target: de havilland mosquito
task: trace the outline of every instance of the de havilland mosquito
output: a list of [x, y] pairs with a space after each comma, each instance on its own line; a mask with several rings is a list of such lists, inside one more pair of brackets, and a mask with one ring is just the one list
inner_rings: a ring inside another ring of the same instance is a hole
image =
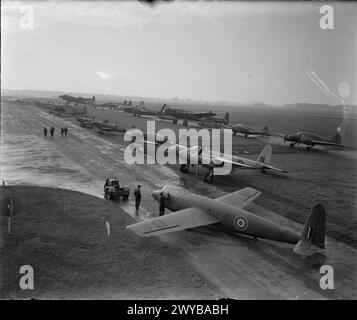
[[159, 190], [152, 191], [152, 195], [155, 200], [160, 201], [161, 195], [165, 197], [166, 207], [175, 212], [158, 217], [150, 219], [127, 226], [127, 229], [141, 236], [145, 237], [163, 234], [203, 226], [216, 224], [243, 235], [286, 243], [294, 244], [294, 252], [301, 255], [310, 255], [325, 248], [325, 209], [323, 205], [319, 204], [314, 205], [306, 221], [301, 235], [252, 213], [243, 208], [259, 196], [261, 192], [250, 187], [242, 189], [215, 199], [210, 198], [194, 194], [185, 189], [174, 186], [168, 185]]

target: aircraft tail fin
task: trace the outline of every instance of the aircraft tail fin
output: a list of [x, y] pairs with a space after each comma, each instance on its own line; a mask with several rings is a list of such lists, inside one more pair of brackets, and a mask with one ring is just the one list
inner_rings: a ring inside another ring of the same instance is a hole
[[320, 251], [325, 248], [325, 232], [326, 210], [322, 204], [317, 204], [313, 206], [313, 207], [305, 223], [301, 238], [293, 249], [295, 253], [302, 255], [310, 255], [316, 252]]
[[164, 113], [166, 110], [168, 108], [166, 102], [161, 109], [160, 112], [160, 113]]
[[262, 162], [268, 164], [270, 164], [271, 160], [272, 152], [272, 148], [269, 144], [265, 146], [259, 155], [257, 159], [258, 162]]
[[261, 131], [267, 134], [269, 133], [269, 127], [267, 126], [265, 126]]

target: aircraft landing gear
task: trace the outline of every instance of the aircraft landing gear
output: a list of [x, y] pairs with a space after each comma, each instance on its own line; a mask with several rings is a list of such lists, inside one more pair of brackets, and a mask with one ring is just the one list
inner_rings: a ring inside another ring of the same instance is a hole
[[177, 124], [177, 119], [175, 119], [171, 122], [174, 124]]
[[313, 146], [307, 146], [306, 149], [308, 151], [310, 151], [312, 147]]
[[213, 178], [214, 174], [213, 175], [213, 170], [211, 170], [207, 172], [203, 175], [203, 181], [206, 183], [211, 183], [213, 182]]
[[246, 134], [245, 133], [244, 138], [247, 139], [248, 135]]
[[180, 171], [183, 173], [188, 173], [189, 169], [189, 166], [185, 164], [182, 164], [180, 167]]
[[182, 125], [184, 126], [188, 126], [188, 121], [186, 120], [184, 120]]
[[262, 167], [261, 171], [264, 175], [265, 174], [267, 173], [265, 169], [263, 168]]

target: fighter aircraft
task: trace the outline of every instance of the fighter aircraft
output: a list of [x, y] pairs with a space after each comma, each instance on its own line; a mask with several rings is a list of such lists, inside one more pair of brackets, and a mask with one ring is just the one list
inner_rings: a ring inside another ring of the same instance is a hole
[[[339, 126], [337, 129], [337, 133], [331, 138], [330, 139], [321, 137], [315, 134], [304, 132], [298, 132], [295, 134], [288, 134], [283, 136], [284, 140], [284, 142], [288, 141], [292, 143], [290, 143], [290, 147], [295, 147], [293, 146], [301, 144], [306, 145], [306, 149], [309, 150], [314, 146], [317, 145], [324, 145], [336, 147], [345, 147], [345, 146], [341, 144], [342, 140], [340, 133], [341, 129]], [[282, 134], [277, 134], [280, 135]]]
[[183, 125], [187, 126], [188, 122], [187, 121], [189, 120], [194, 121], [198, 121], [209, 118], [215, 116], [216, 116], [216, 114], [210, 111], [211, 112], [192, 112], [183, 110], [176, 108], [170, 108], [165, 104], [164, 104], [160, 112], [161, 116], [160, 117], [164, 119], [172, 120], [173, 123], [176, 124], [178, 120], [184, 120]]
[[[196, 164], [191, 163], [198, 163], [200, 166], [208, 168], [208, 170], [203, 176], [203, 181], [209, 183], [213, 182], [214, 172], [215, 167], [222, 167], [226, 162], [232, 165], [232, 174], [238, 169], [255, 169], [261, 170], [263, 174], [268, 170], [279, 171], [277, 172], [287, 173], [287, 171], [280, 169], [270, 165], [272, 153], [272, 149], [271, 145], [266, 145], [258, 156], [257, 160], [253, 160], [237, 156], [232, 155], [231, 160], [225, 155], [215, 154], [211, 152], [207, 152], [208, 156], [204, 153], [202, 147], [192, 147], [188, 149], [188, 154], [187, 159], [185, 164], [181, 164], [180, 171], [184, 173], [188, 173], [190, 166], [195, 166]], [[186, 158], [186, 154], [181, 150], [179, 145], [179, 155], [183, 160], [185, 156]]]
[[246, 138], [251, 135], [269, 136], [269, 129], [267, 126], [262, 129], [261, 131], [257, 131], [243, 124], [236, 124], [231, 126], [232, 132], [233, 130], [233, 135], [235, 135], [238, 133], [244, 134], [245, 139]]
[[203, 226], [215, 224], [220, 225], [234, 232], [248, 236], [281, 242], [295, 244], [294, 252], [301, 255], [310, 255], [325, 248], [325, 218], [326, 214], [325, 209], [322, 204], [318, 204], [314, 205], [306, 221], [301, 235], [252, 213], [242, 209], [260, 195], [260, 191], [248, 187], [215, 199], [190, 193], [188, 190], [174, 186], [168, 185], [159, 190], [152, 191], [153, 198], [158, 202], [162, 192], [166, 200], [166, 207], [174, 212], [163, 216], [154, 218], [127, 226], [127, 229], [141, 236], [145, 237], [163, 234]]
[[67, 105], [72, 102], [74, 102], [76, 106], [80, 103], [84, 104], [93, 103], [95, 102], [95, 96], [94, 96], [91, 98], [76, 97], [68, 95], [61, 95], [58, 97], [66, 101], [66, 105]]

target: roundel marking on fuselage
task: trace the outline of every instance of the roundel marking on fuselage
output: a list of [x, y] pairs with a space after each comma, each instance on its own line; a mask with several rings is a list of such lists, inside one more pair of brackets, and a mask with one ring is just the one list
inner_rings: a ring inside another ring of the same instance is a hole
[[243, 231], [247, 230], [248, 226], [248, 221], [246, 217], [244, 216], [236, 216], [234, 220], [234, 226], [237, 230], [242, 231]]

